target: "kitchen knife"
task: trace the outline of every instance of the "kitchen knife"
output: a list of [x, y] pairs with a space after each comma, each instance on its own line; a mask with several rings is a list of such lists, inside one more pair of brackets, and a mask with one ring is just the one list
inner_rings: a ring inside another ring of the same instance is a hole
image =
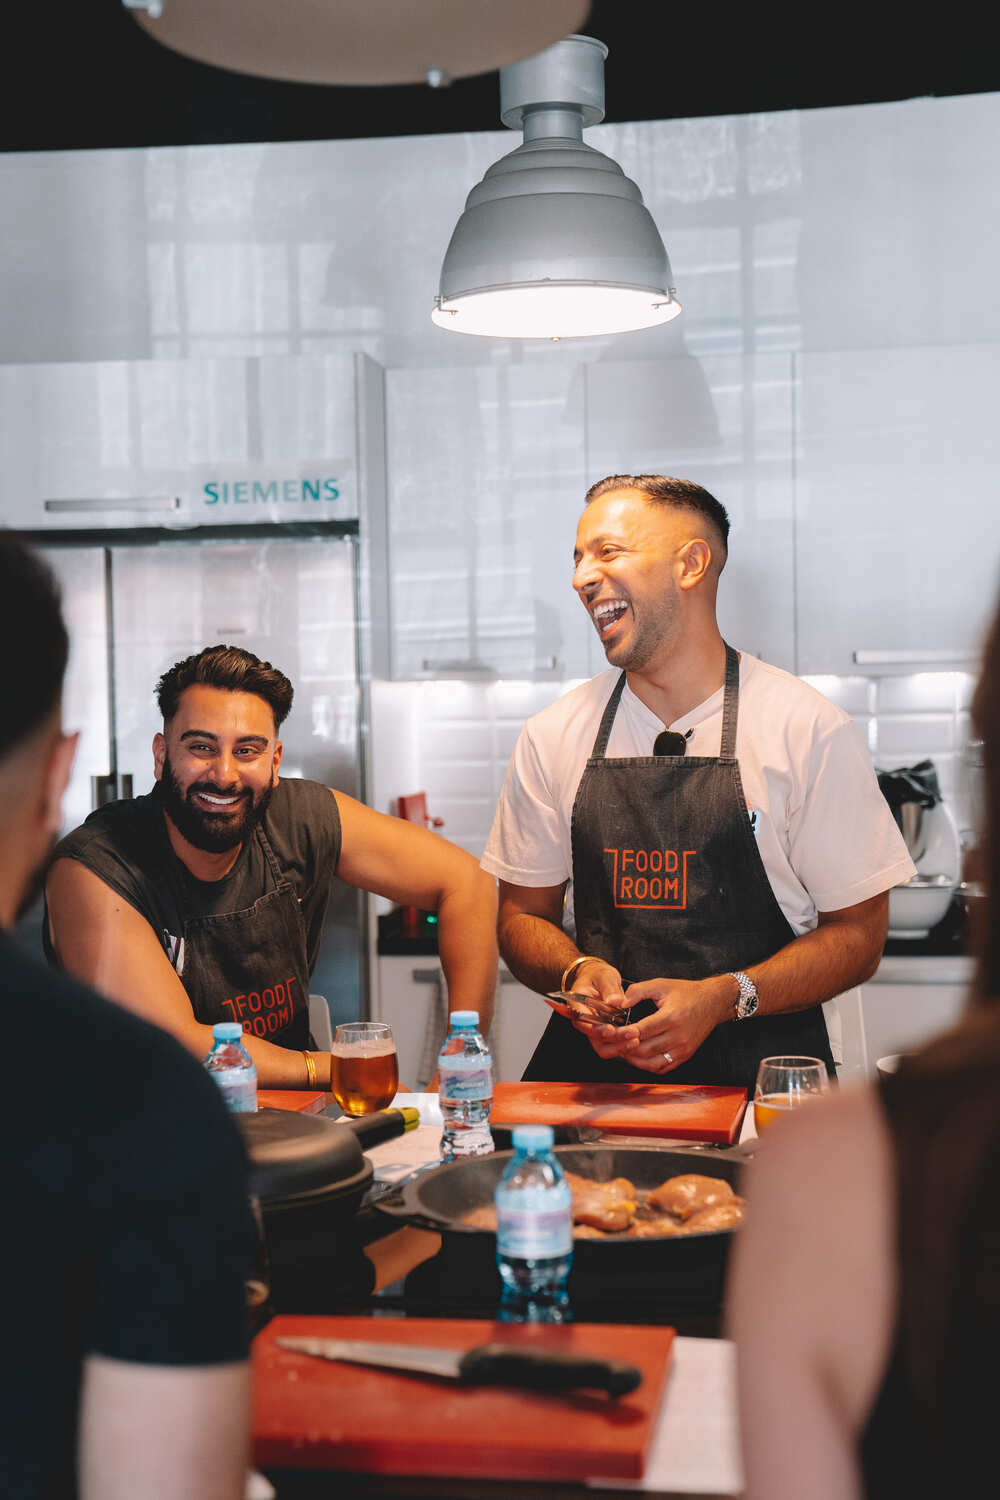
[[637, 1367], [620, 1361], [540, 1350], [500, 1343], [485, 1344], [465, 1351], [393, 1344], [374, 1341], [301, 1336], [276, 1337], [275, 1344], [296, 1352], [330, 1360], [365, 1364], [450, 1380], [469, 1385], [503, 1385], [543, 1391], [569, 1391], [582, 1388], [603, 1390], [613, 1398], [629, 1393], [639, 1386], [643, 1375]]

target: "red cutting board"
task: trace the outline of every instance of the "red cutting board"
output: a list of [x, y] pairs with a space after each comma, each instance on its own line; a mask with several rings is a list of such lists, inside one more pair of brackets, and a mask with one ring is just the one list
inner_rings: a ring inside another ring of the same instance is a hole
[[[607, 1325], [496, 1324], [467, 1320], [297, 1316], [280, 1315], [271, 1321], [253, 1341], [254, 1461], [259, 1468], [310, 1468], [393, 1474], [530, 1479], [641, 1478], [663, 1401], [674, 1329]], [[643, 1370], [643, 1382], [633, 1393], [613, 1401], [597, 1391], [553, 1394], [496, 1387], [467, 1387], [449, 1381], [319, 1359], [279, 1348], [275, 1338], [292, 1334], [355, 1338], [461, 1349], [495, 1341], [624, 1359]]]
[[594, 1128], [611, 1135], [652, 1136], [730, 1144], [736, 1141], [747, 1103], [747, 1091], [741, 1087], [701, 1085], [628, 1083], [617, 1084], [555, 1082], [507, 1083], [496, 1083], [490, 1117], [491, 1125], [508, 1128], [516, 1124], [543, 1124]]
[[258, 1106], [284, 1109], [313, 1114], [320, 1113], [332, 1100], [332, 1095], [322, 1092], [303, 1090], [258, 1089]]

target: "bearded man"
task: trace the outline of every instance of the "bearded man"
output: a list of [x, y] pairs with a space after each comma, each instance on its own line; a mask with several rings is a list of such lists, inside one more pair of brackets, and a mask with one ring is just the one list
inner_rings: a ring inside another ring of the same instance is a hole
[[292, 705], [293, 686], [280, 671], [243, 649], [217, 644], [172, 666], [156, 685], [164, 729], [152, 740], [156, 784], [149, 795], [102, 806], [58, 845], [47, 883], [46, 943], [50, 958], [119, 1003], [170, 1031], [199, 1058], [211, 1049], [213, 1022], [239, 1020], [262, 1087], [330, 1087], [330, 1054], [312, 1050], [308, 1024], [309, 977], [318, 955], [323, 918], [334, 879], [438, 914], [441, 958], [452, 1006], [477, 1010], [488, 1026], [496, 978], [495, 884], [470, 855], [434, 833], [369, 809], [343, 793], [300, 778], [279, 779], [282, 747], [278, 732]]
[[619, 1011], [626, 1025], [594, 1024], [595, 1008], [572, 1003], [553, 1015], [525, 1076], [533, 1080], [644, 1081], [752, 1086], [764, 1055], [803, 1054], [821, 1058], [832, 1073], [835, 1057], [822, 1005], [869, 978], [879, 962], [887, 932], [889, 888], [916, 873], [878, 784], [865, 742], [849, 715], [792, 675], [733, 648], [721, 636], [716, 618], [717, 587], [727, 557], [729, 520], [722, 504], [696, 483], [659, 475], [612, 475], [591, 487], [577, 530], [573, 584], [597, 631], [611, 669], [572, 690], [528, 722], [517, 743], [482, 864], [500, 880], [499, 949], [520, 982], [542, 993], [571, 990]]

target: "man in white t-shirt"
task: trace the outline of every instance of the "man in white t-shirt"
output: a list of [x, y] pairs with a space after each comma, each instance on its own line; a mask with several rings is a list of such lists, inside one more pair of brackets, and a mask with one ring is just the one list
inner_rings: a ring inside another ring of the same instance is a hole
[[569, 1004], [553, 1015], [524, 1076], [535, 1079], [639, 1081], [657, 1073], [677, 1082], [740, 1084], [751, 1090], [762, 1056], [806, 1053], [834, 1066], [821, 1004], [869, 978], [879, 962], [888, 926], [888, 889], [916, 872], [877, 782], [867, 748], [849, 716], [799, 679], [727, 646], [716, 625], [716, 587], [726, 559], [729, 524], [724, 507], [696, 483], [658, 476], [612, 476], [591, 487], [577, 533], [573, 585], [594, 622], [612, 669], [581, 685], [528, 721], [516, 746], [482, 864], [500, 880], [500, 951], [517, 979], [540, 993], [569, 989], [609, 1004], [627, 1024], [596, 1023], [587, 1008]]

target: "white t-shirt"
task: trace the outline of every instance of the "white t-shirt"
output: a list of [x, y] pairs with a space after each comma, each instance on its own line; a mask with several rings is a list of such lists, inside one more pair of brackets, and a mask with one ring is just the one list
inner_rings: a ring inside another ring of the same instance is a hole
[[[740, 661], [740, 689], [736, 752], [749, 815], [754, 814], [759, 853], [776, 899], [796, 936], [816, 926], [818, 911], [835, 911], [863, 901], [911, 877], [916, 871], [878, 784], [868, 748], [850, 716], [800, 679], [744, 653]], [[571, 814], [580, 778], [591, 752], [601, 716], [620, 674], [612, 668], [569, 692], [529, 720], [520, 734], [504, 783], [481, 866], [508, 884], [547, 888], [568, 880], [564, 924], [573, 932]], [[663, 723], [625, 684], [606, 753], [611, 757], [648, 757]], [[720, 754], [724, 691], [721, 687], [707, 701], [667, 727], [690, 735], [688, 755], [714, 757]]]

